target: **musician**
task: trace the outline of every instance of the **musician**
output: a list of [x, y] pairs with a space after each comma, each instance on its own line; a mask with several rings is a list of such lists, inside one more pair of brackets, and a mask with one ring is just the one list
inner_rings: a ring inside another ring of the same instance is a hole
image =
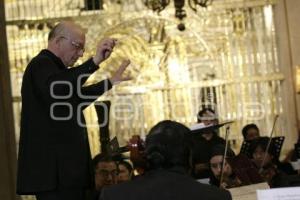
[[260, 137], [260, 133], [259, 129], [256, 124], [251, 123], [253, 124], [248, 124], [243, 127], [242, 132], [244, 140], [249, 141], [256, 139], [256, 138]]
[[[250, 145], [250, 155], [251, 155], [254, 162], [259, 170], [262, 177], [269, 183], [270, 187], [279, 187], [283, 185], [284, 179], [285, 176], [289, 174], [294, 174], [296, 173], [293, 169], [291, 165], [288, 163], [284, 163], [280, 162], [278, 157], [274, 155], [276, 155], [276, 151], [278, 151], [278, 150], [272, 140], [271, 139], [271, 143], [269, 137], [261, 137], [252, 141]], [[267, 150], [268, 144], [270, 141], [270, 145], [268, 149]]]
[[[214, 110], [210, 108], [204, 108], [198, 112], [197, 118], [197, 122], [199, 123], [203, 123], [205, 126], [214, 125], [218, 124], [218, 119], [216, 114]], [[224, 143], [224, 139], [219, 137], [218, 135], [218, 131], [216, 130], [212, 130], [204, 132], [201, 136], [205, 139], [205, 140], [217, 143]]]
[[145, 154], [148, 164], [148, 169], [145, 174], [131, 181], [125, 182], [108, 188], [104, 188], [100, 199], [105, 200], [109, 199], [112, 200], [125, 198], [129, 200], [138, 200], [142, 199], [147, 200], [180, 200], [184, 199], [195, 200], [203, 199], [218, 200], [220, 199], [227, 200], [231, 199], [230, 192], [210, 186], [202, 184], [191, 178], [188, 174], [190, 167], [190, 160], [191, 152], [190, 148], [191, 144], [190, 137], [190, 130], [183, 125], [177, 122], [166, 120], [159, 123], [152, 128], [146, 138], [146, 145]]
[[91, 196], [93, 196], [89, 199], [98, 200], [101, 192], [104, 186], [105, 187], [110, 186], [116, 184], [118, 179], [118, 175], [119, 173], [117, 164], [113, 158], [111, 156], [103, 154], [97, 154], [93, 159], [94, 174], [95, 184], [95, 188], [92, 192]]
[[231, 188], [246, 185], [258, 183], [263, 181], [262, 177], [258, 173], [258, 171], [254, 164], [244, 155], [235, 156], [233, 151], [229, 148], [227, 149], [225, 162], [223, 170], [222, 167], [225, 151], [225, 145], [217, 145], [213, 147], [210, 162], [210, 167], [213, 175], [210, 179], [210, 183], [217, 186], [221, 186], [221, 188]]
[[[206, 131], [201, 134], [195, 134], [194, 137], [193, 142], [194, 140], [193, 149], [193, 169], [192, 174], [194, 178], [198, 179], [202, 179], [209, 178], [211, 174], [209, 167], [209, 163], [210, 155], [212, 147], [218, 144], [225, 144], [225, 140], [223, 138], [219, 137], [216, 130], [211, 129], [211, 130]], [[202, 123], [206, 126], [211, 125], [216, 125], [218, 122], [217, 115], [216, 117], [215, 111], [209, 108], [205, 108], [198, 112], [198, 123]]]
[[133, 169], [132, 165], [128, 162], [124, 160], [122, 160], [118, 162], [118, 171], [119, 171], [118, 175], [117, 182], [120, 183], [131, 180], [133, 172]]
[[[227, 188], [229, 187], [228, 182], [236, 182], [235, 186], [236, 185], [240, 185], [240, 182], [238, 178], [234, 175], [233, 174], [232, 168], [227, 161], [225, 158], [225, 162], [223, 170], [222, 169], [223, 162], [225, 150], [225, 146], [223, 145], [217, 145], [212, 148], [212, 150], [210, 158], [210, 167], [212, 174], [210, 178], [210, 184], [215, 185], [219, 187], [220, 186], [220, 182], [221, 174], [223, 173], [224, 180], [225, 180], [221, 185], [222, 188]], [[233, 151], [229, 148], [227, 151], [227, 158], [230, 157], [234, 157], [235, 155]], [[231, 183], [230, 186], [232, 185]]]
[[83, 110], [105, 92], [109, 90], [118, 83], [131, 79], [122, 75], [124, 71], [130, 62], [125, 60], [115, 74], [110, 78], [87, 86], [84, 84], [90, 75], [98, 69], [100, 64], [109, 58], [116, 44], [116, 40], [109, 38], [105, 39], [97, 45], [92, 57], [77, 67], [72, 68], [78, 59], [83, 56], [85, 49], [85, 31], [82, 27], [75, 23], [70, 21], [64, 21], [57, 24], [50, 32], [48, 36], [48, 44], [47, 48], [40, 51], [29, 63], [24, 73], [22, 85], [22, 104], [20, 138], [18, 159], [17, 182], [17, 193], [20, 195], [35, 195], [38, 200], [55, 200], [59, 199], [70, 200], [81, 200], [85, 199], [86, 190], [92, 186], [92, 171], [90, 150], [86, 126], [83, 114]]

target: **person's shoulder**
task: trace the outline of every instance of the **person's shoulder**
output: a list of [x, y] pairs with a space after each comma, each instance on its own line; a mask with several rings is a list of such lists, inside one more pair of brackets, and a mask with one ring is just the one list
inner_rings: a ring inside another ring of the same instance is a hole
[[40, 53], [36, 55], [30, 60], [28, 64], [28, 68], [31, 68], [41, 64], [42, 63], [46, 62], [50, 62], [51, 60], [50, 58], [45, 55], [43, 55], [40, 51]]
[[[201, 183], [186, 174], [177, 174], [173, 173], [172, 177], [170, 178], [168, 183], [173, 186], [172, 187], [172, 191], [174, 188], [179, 188], [177, 189], [186, 192], [184, 193], [194, 194], [191, 196], [200, 198], [203, 197], [209, 199], [215, 200], [219, 199], [226, 200], [230, 200], [231, 196], [229, 192], [225, 190], [222, 190], [215, 186], [210, 185]], [[165, 178], [162, 179], [166, 179], [166, 176]]]
[[219, 188], [213, 185], [209, 185], [200, 183], [198, 183], [199, 188], [201, 188], [201, 190], [199, 190], [203, 195], [205, 194], [216, 198], [213, 199], [218, 199], [227, 200], [232, 199], [231, 196], [230, 192], [226, 190], [222, 189]]
[[288, 175], [298, 174], [297, 173], [297, 171], [293, 169], [292, 165], [290, 163], [286, 162], [278, 162], [277, 165], [278, 169], [283, 172], [287, 174]]
[[186, 179], [181, 179], [181, 184], [183, 184], [181, 188], [187, 192], [188, 193], [193, 194], [192, 196], [194, 197], [207, 199], [214, 200], [222, 199], [223, 200], [230, 200], [232, 199], [230, 193], [226, 190], [221, 189], [213, 185], [204, 184], [199, 182], [196, 180], [189, 177], [184, 178]]
[[43, 62], [47, 61], [45, 62], [52, 62], [52, 60], [50, 56], [48, 56], [46, 52], [48, 50], [42, 50], [41, 52], [34, 57], [32, 58], [31, 63], [35, 64], [36, 63]]
[[31, 59], [31, 60], [28, 64], [26, 71], [34, 71], [32, 72], [43, 70], [44, 68], [47, 69], [50, 64], [51, 66], [55, 64], [54, 60], [45, 53], [43, 52], [46, 50], [42, 50], [41, 52]]
[[[143, 196], [147, 199], [161, 199], [165, 194], [172, 195], [179, 195], [183, 193], [188, 195], [185, 197], [188, 199], [199, 199], [203, 198], [205, 199], [216, 200], [220, 199], [225, 200], [231, 200], [231, 196], [229, 192], [218, 188], [214, 186], [202, 184], [187, 176], [182, 175], [173, 173], [173, 175], [167, 175], [162, 177], [152, 176], [140, 177], [137, 179], [119, 184], [107, 187], [102, 190], [100, 200], [117, 199], [123, 198], [126, 193], [127, 199], [139, 199], [139, 197]], [[163, 189], [164, 194], [158, 193]]]
[[100, 198], [101, 200], [105, 200], [109, 198], [114, 199], [122, 197], [124, 197], [123, 195], [125, 194], [130, 195], [133, 193], [135, 193], [136, 189], [135, 185], [137, 185], [136, 182], [136, 180], [131, 180], [133, 181], [129, 181], [121, 183], [103, 188], [101, 192]]

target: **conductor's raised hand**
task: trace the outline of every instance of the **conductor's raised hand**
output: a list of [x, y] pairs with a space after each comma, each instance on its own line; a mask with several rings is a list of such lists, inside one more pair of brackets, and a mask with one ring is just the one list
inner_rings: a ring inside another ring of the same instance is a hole
[[113, 38], [106, 38], [100, 42], [97, 46], [96, 53], [94, 57], [93, 58], [94, 63], [97, 65], [98, 65], [105, 60], [110, 56], [117, 42], [117, 40]]
[[124, 60], [118, 69], [113, 75], [110, 79], [110, 82], [114, 85], [115, 85], [123, 81], [127, 81], [132, 79], [132, 78], [128, 76], [124, 77], [123, 76], [124, 71], [126, 70], [130, 63], [130, 60]]

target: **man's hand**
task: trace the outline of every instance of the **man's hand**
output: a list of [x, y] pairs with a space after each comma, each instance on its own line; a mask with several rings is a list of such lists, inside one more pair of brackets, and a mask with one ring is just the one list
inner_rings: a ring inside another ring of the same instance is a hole
[[123, 81], [127, 81], [133, 79], [130, 77], [122, 77], [123, 73], [126, 69], [130, 63], [130, 60], [124, 60], [117, 71], [115, 73], [110, 79], [110, 83], [111, 81], [112, 85], [115, 85]]
[[96, 54], [93, 58], [94, 63], [97, 65], [98, 65], [109, 57], [111, 54], [115, 45], [116, 45], [117, 40], [112, 38], [107, 38], [103, 40], [97, 45]]

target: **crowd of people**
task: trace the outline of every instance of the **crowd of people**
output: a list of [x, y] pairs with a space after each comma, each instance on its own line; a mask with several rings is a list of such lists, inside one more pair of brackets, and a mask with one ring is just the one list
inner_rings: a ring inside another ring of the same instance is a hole
[[[286, 176], [299, 174], [288, 162], [280, 162], [279, 157], [281, 145], [276, 145], [272, 138], [262, 137], [258, 127], [254, 124], [248, 124], [241, 131], [245, 140], [250, 145], [246, 152], [236, 153], [232, 151], [225, 138], [220, 137], [217, 129], [206, 129], [195, 134], [186, 126], [175, 121], [165, 120], [158, 123], [151, 129], [146, 137], [145, 146], [133, 154], [141, 156], [137, 161], [130, 157], [103, 152], [91, 158], [87, 133], [82, 112], [84, 108], [118, 83], [132, 79], [122, 74], [130, 64], [130, 60], [124, 60], [118, 70], [109, 78], [92, 85], [85, 86], [84, 84], [88, 77], [99, 68], [99, 64], [109, 58], [117, 42], [115, 39], [108, 38], [101, 41], [97, 46], [95, 55], [77, 67], [72, 67], [79, 57], [83, 56], [85, 44], [85, 30], [73, 22], [65, 21], [56, 25], [49, 34], [48, 41], [48, 47], [31, 60], [24, 74], [22, 86], [22, 105], [20, 138], [17, 181], [17, 193], [22, 195], [31, 194], [36, 196], [37, 200], [110, 200], [123, 198], [132, 200], [139, 199], [164, 200], [191, 199], [230, 200], [231, 196], [227, 189], [266, 181], [270, 187], [280, 187], [290, 185]], [[218, 119], [214, 110], [210, 108], [204, 108], [197, 114], [198, 122], [205, 126], [218, 125]]]
[[[165, 169], [164, 173], [167, 174], [172, 171], [174, 166], [180, 166], [189, 178], [192, 178], [194, 182], [198, 182], [214, 186], [223, 190], [248, 185], [265, 182], [272, 188], [292, 186], [289, 181], [289, 177], [299, 176], [297, 170], [293, 168], [289, 162], [279, 162], [279, 156], [282, 144], [277, 145], [275, 140], [269, 137], [261, 136], [258, 126], [254, 124], [248, 124], [244, 126], [241, 132], [245, 141], [250, 144], [247, 152], [243, 152], [235, 153], [228, 145], [227, 149], [225, 139], [218, 136], [218, 129], [207, 129], [199, 134], [194, 134], [186, 127], [187, 136], [186, 140], [178, 138], [176, 142], [167, 136], [178, 133], [181, 129], [175, 126], [185, 126], [173, 121], [163, 121], [154, 126], [147, 137], [146, 142], [146, 149], [141, 154], [145, 159], [146, 165], [145, 174], [132, 174], [132, 179], [142, 180], [137, 182], [142, 185], [148, 177], [148, 173], [152, 174], [154, 169]], [[204, 108], [198, 114], [198, 122], [203, 123], [208, 127], [214, 124], [218, 124], [215, 112], [209, 108]], [[149, 139], [154, 129], [161, 126], [167, 126], [167, 124], [174, 129], [173, 133], [163, 129], [159, 129], [160, 134], [166, 134], [166, 136], [158, 136], [149, 143]], [[130, 186], [120, 186], [112, 188], [124, 188], [128, 187], [129, 192], [131, 188], [137, 185], [132, 183], [133, 186], [129, 183]], [[102, 196], [99, 191], [96, 198], [106, 199], [106, 191]], [[132, 165], [131, 172], [135, 170], [134, 160], [131, 160]], [[108, 194], [116, 198], [121, 196], [110, 192]], [[150, 149], [155, 149], [155, 155], [150, 154]], [[163, 180], [156, 180], [158, 185]], [[162, 149], [160, 142], [165, 143]], [[160, 199], [153, 195], [153, 199]], [[294, 185], [300, 185], [300, 178], [299, 182]], [[176, 187], [172, 183], [166, 183]], [[114, 189], [108, 189], [108, 191], [114, 191]], [[181, 151], [175, 152], [182, 147]], [[152, 181], [152, 177], [147, 181]], [[186, 147], [186, 151], [182, 150]], [[114, 183], [118, 184], [118, 180]], [[137, 189], [143, 186], [138, 186]], [[146, 188], [150, 186], [145, 185]], [[181, 185], [182, 188], [186, 187]], [[172, 142], [175, 142], [173, 146]]]

